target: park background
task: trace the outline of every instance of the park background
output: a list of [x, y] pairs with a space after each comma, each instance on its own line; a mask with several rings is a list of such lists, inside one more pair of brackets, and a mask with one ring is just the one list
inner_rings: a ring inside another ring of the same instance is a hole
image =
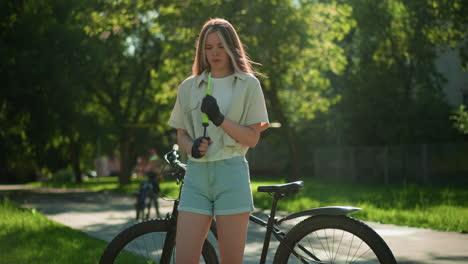
[[377, 1], [373, 0], [330, 1], [175, 1], [137, 0], [103, 1], [5, 0], [0, 5], [0, 182], [7, 183], [46, 180], [69, 180], [81, 183], [102, 157], [116, 157], [119, 161], [119, 184], [129, 184], [138, 156], [145, 155], [149, 148], [156, 148], [162, 155], [176, 142], [175, 131], [166, 124], [175, 101], [178, 86], [191, 72], [197, 35], [204, 22], [213, 17], [224, 17], [236, 27], [252, 60], [262, 64], [256, 66], [263, 89], [271, 122], [278, 124], [263, 133], [261, 142], [247, 154], [253, 177], [281, 177], [287, 180], [310, 179], [323, 182], [468, 186], [468, 114], [464, 106], [468, 104], [467, 43], [468, 2], [460, 0]]
[[[42, 191], [54, 187], [68, 195], [79, 188], [90, 190], [81, 196], [106, 196], [99, 208], [123, 193], [131, 202], [141, 179], [132, 178], [138, 158], [147, 155], [150, 148], [156, 148], [160, 155], [171, 149], [176, 140], [175, 131], [167, 125], [179, 84], [190, 75], [195, 49], [195, 42], [201, 27], [210, 17], [226, 18], [236, 27], [252, 60], [262, 64], [255, 67], [265, 95], [270, 121], [276, 125], [265, 131], [258, 145], [247, 154], [251, 171], [252, 187], [300, 179], [305, 181], [305, 188], [300, 193], [281, 202], [279, 210], [293, 212], [322, 206], [351, 205], [365, 209], [351, 216], [360, 220], [446, 231], [450, 235], [459, 232], [465, 240], [468, 229], [468, 114], [468, 1], [460, 0], [240, 0], [234, 1], [126, 0], [4, 0], [0, 2], [0, 184], [29, 183], [16, 192], [0, 191], [0, 252], [7, 263], [96, 263], [107, 243], [47, 219], [39, 209], [24, 207], [30, 189]], [[269, 208], [271, 196], [254, 191], [255, 206], [262, 211]], [[165, 179], [161, 186], [164, 193], [175, 196], [178, 189], [173, 179]], [[114, 166], [106, 172], [96, 171], [96, 165], [106, 161]], [[441, 256], [459, 262], [467, 261], [466, 251], [454, 256]], [[63, 205], [65, 200], [59, 200], [57, 209], [73, 213], [74, 209]], [[433, 254], [434, 247], [428, 246], [430, 258], [440, 263]], [[53, 194], [45, 192], [42, 197], [54, 198]]]

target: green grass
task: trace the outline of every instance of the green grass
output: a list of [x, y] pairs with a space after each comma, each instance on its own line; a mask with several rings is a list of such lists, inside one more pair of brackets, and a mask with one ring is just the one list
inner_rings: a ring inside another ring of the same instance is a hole
[[[98, 263], [99, 259], [107, 244], [106, 242], [92, 237], [80, 231], [72, 229], [68, 227], [48, 219], [34, 209], [21, 209], [7, 198], [5, 198], [0, 201], [0, 250], [2, 256], [0, 258], [0, 264], [63, 264], [61, 263], [73, 264]], [[140, 258], [130, 253], [126, 252], [124, 256], [123, 263], [135, 263]]]
[[[424, 187], [413, 185], [369, 185], [347, 184], [324, 184], [305, 179], [305, 189], [298, 194], [282, 200], [279, 204], [279, 210], [295, 212], [312, 208], [326, 206], [343, 205], [360, 207], [364, 209], [353, 214], [353, 217], [363, 220], [406, 226], [419, 227], [447, 231], [468, 232], [468, 189], [460, 187]], [[134, 193], [138, 188], [138, 182], [134, 182], [124, 188], [119, 188], [117, 178], [106, 177], [98, 179], [92, 179], [82, 184], [53, 184], [35, 183], [34, 186], [46, 186], [70, 188], [86, 188], [96, 191], [115, 191], [123, 193]], [[254, 194], [254, 201], [257, 208], [269, 209], [271, 201], [270, 194], [255, 192], [257, 186], [262, 185], [283, 183], [283, 180], [265, 180], [257, 181], [253, 176], [252, 187]], [[161, 191], [176, 198], [178, 187], [172, 180], [161, 183]]]
[[[360, 207], [364, 209], [353, 214], [353, 217], [364, 220], [384, 223], [433, 229], [447, 231], [468, 232], [468, 192], [467, 188], [443, 187], [424, 187], [413, 185], [387, 185], [327, 184], [315, 183], [311, 181], [306, 181], [304, 190], [299, 193], [280, 202], [279, 209], [294, 212], [317, 207], [341, 205]], [[255, 206], [266, 209], [269, 205], [268, 195], [254, 192]], [[254, 189], [260, 184], [254, 181]]]
[[54, 222], [33, 210], [20, 209], [7, 199], [3, 199], [0, 203], [0, 251], [3, 255], [0, 259], [0, 263], [45, 263], [97, 263], [100, 255], [105, 247], [105, 243], [100, 240], [91, 238], [86, 234]]

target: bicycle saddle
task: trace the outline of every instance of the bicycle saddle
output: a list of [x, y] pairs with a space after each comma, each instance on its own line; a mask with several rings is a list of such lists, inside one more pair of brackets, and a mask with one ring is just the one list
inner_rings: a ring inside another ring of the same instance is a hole
[[288, 183], [284, 184], [272, 185], [267, 185], [259, 186], [257, 189], [258, 192], [265, 192], [274, 193], [282, 195], [284, 195], [296, 193], [300, 190], [303, 189], [304, 183], [303, 181], [297, 181], [295, 182]]

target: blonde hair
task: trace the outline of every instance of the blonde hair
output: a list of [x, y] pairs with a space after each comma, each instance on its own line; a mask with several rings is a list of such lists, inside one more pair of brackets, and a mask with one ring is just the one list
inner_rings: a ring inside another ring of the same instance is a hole
[[219, 18], [213, 18], [206, 22], [203, 27], [197, 40], [195, 59], [192, 68], [192, 75], [194, 76], [202, 74], [206, 70], [210, 71], [210, 66], [207, 60], [205, 52], [205, 45], [208, 34], [215, 32], [217, 33], [227, 53], [230, 58], [231, 66], [235, 72], [253, 74], [258, 74], [252, 70], [252, 64], [258, 64], [250, 60], [243, 47], [243, 45], [234, 27], [226, 20]]

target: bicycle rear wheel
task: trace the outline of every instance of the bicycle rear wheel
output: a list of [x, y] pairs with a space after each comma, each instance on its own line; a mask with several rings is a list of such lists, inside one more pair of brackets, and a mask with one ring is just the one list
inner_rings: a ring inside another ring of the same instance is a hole
[[[110, 242], [100, 259], [100, 264], [135, 263], [135, 264], [142, 263], [155, 263], [159, 264], [166, 263], [175, 263], [175, 233], [174, 222], [170, 220], [157, 219], [140, 223], [130, 227], [119, 234]], [[216, 252], [211, 244], [207, 241], [205, 241], [202, 252], [202, 255], [199, 263], [218, 263]]]
[[304, 220], [292, 228], [288, 233], [275, 254], [274, 263], [373, 263], [394, 264], [396, 261], [390, 249], [381, 237], [367, 225], [353, 218], [345, 216], [313, 216]]

